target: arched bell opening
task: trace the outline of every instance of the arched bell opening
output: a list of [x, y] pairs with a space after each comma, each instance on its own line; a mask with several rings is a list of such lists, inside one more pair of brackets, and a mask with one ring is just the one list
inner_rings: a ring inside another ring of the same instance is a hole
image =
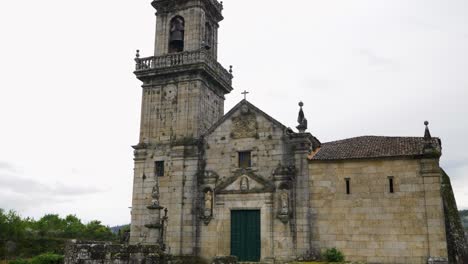
[[184, 18], [180, 16], [176, 16], [171, 20], [170, 25], [169, 47], [169, 53], [173, 53], [180, 52], [184, 51], [184, 38], [185, 26], [185, 22]]
[[205, 26], [205, 39], [204, 37], [205, 47], [207, 49], [211, 49], [213, 46], [213, 31], [211, 25], [208, 23], [206, 23]]

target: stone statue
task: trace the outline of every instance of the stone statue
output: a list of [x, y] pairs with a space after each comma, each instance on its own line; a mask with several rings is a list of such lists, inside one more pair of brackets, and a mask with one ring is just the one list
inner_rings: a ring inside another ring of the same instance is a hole
[[205, 193], [204, 201], [205, 200], [204, 216], [207, 217], [211, 216], [212, 214], [213, 197], [212, 192], [213, 191], [209, 190]]
[[151, 194], [152, 200], [152, 205], [157, 206], [159, 206], [159, 197], [160, 199], [159, 192], [159, 186], [157, 185], [155, 185], [152, 190], [152, 196]]
[[289, 196], [287, 192], [282, 192], [280, 197], [281, 201], [281, 205], [280, 214], [283, 215], [288, 215], [289, 213]]
[[240, 185], [240, 190], [243, 191], [248, 191], [249, 189], [249, 184], [248, 179], [247, 177], [243, 177], [241, 180]]

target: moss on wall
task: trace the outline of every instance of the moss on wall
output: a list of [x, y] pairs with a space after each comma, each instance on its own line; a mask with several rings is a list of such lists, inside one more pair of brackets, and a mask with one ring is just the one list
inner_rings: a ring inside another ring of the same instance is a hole
[[451, 182], [449, 177], [443, 169], [442, 171], [442, 184], [441, 188], [444, 207], [448, 249], [449, 261], [450, 263], [459, 264], [468, 263], [468, 246], [466, 238], [464, 234], [464, 230], [457, 206], [452, 187]]

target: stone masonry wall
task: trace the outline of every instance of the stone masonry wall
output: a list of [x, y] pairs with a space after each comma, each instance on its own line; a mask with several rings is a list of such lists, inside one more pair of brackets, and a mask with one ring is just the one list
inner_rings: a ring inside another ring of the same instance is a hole
[[168, 53], [170, 25], [170, 21], [176, 16], [180, 16], [184, 18], [185, 22], [184, 51], [192, 51], [200, 49], [205, 36], [205, 27], [206, 23], [210, 24], [212, 29], [213, 45], [210, 50], [212, 55], [215, 59], [217, 58], [218, 34], [218, 24], [215, 18], [209, 16], [204, 9], [198, 6], [194, 6], [193, 0], [192, 3], [187, 3], [187, 6], [180, 6], [173, 11], [168, 13], [160, 13], [157, 17], [157, 26], [155, 46], [155, 56], [160, 56]]
[[140, 245], [136, 246], [131, 246], [98, 242], [77, 242], [73, 241], [68, 243], [66, 247], [65, 264], [135, 264], [165, 264], [168, 257], [163, 254], [158, 246], [144, 246]]
[[[335, 247], [343, 251], [349, 261], [366, 261], [372, 263], [403, 263], [426, 264], [430, 256], [447, 258], [447, 252], [441, 195], [440, 194], [440, 174], [427, 175], [424, 171], [424, 166], [421, 160], [409, 160], [344, 161], [332, 162], [313, 162], [309, 163], [310, 177], [310, 205], [312, 212], [312, 239], [314, 248], [321, 250], [328, 248]], [[345, 178], [350, 178], [351, 194], [346, 194]], [[388, 176], [394, 178], [394, 193], [390, 193]]]
[[155, 170], [155, 165], [154, 161], [164, 161], [165, 165], [165, 172], [163, 177], [158, 177], [160, 188], [160, 204], [168, 208], [169, 223], [165, 235], [168, 253], [178, 255], [185, 255], [194, 254], [195, 240], [195, 233], [196, 219], [193, 213], [194, 209], [194, 198], [196, 186], [196, 174], [198, 166], [198, 149], [196, 145], [156, 145], [147, 147], [146, 154], [143, 158], [135, 159], [135, 171], [133, 197], [132, 218], [130, 244], [154, 244], [157, 240], [152, 235], [152, 231], [144, 226], [149, 223], [151, 211], [147, 207], [151, 202], [152, 187], [156, 185]]
[[212, 87], [201, 78], [194, 78], [194, 76], [179, 76], [175, 78], [168, 79], [162, 78], [155, 80], [150, 84], [143, 85], [140, 137], [140, 142], [144, 142], [158, 144], [197, 138], [217, 121], [222, 117], [224, 109], [224, 97], [214, 92]]
[[155, 56], [160, 56], [168, 53], [169, 45], [169, 41], [170, 23], [171, 19], [178, 15], [184, 18], [185, 22], [184, 50], [185, 51], [193, 51], [199, 49], [201, 46], [203, 28], [204, 24], [202, 18], [204, 16], [204, 12], [202, 8], [190, 8], [192, 9], [187, 9], [169, 13], [167, 14], [162, 14], [157, 16], [157, 27], [155, 49]]
[[[248, 115], [253, 114], [256, 118], [243, 117], [240, 108], [206, 137], [206, 153], [205, 157], [206, 163], [205, 171], [214, 174], [219, 178], [215, 180], [206, 179], [205, 186], [216, 189], [224, 182], [237, 175], [242, 174], [238, 164], [238, 152], [245, 151], [251, 151], [252, 167], [247, 171], [273, 185], [273, 189], [266, 191], [259, 191], [255, 193], [243, 193], [239, 191], [240, 178], [225, 188], [228, 193], [216, 193], [214, 199], [213, 218], [207, 225], [201, 224], [200, 233], [200, 240], [201, 256], [210, 257], [221, 255], [229, 255], [231, 247], [231, 234], [230, 230], [231, 210], [260, 210], [261, 218], [261, 261], [276, 260], [290, 260], [296, 258], [296, 250], [298, 246], [294, 244], [295, 238], [295, 218], [284, 224], [277, 216], [279, 199], [277, 191], [281, 182], [274, 178], [273, 172], [280, 166], [295, 165], [294, 158], [285, 140], [284, 128], [268, 119], [263, 115], [251, 109]], [[252, 118], [245, 126], [240, 127], [235, 124], [237, 118]], [[251, 188], [261, 188], [262, 185], [252, 178], [250, 180]], [[300, 248], [303, 252], [305, 245], [301, 244]], [[300, 209], [301, 217], [304, 210]], [[307, 164], [304, 154], [304, 162]], [[301, 243], [305, 239], [301, 237]]]

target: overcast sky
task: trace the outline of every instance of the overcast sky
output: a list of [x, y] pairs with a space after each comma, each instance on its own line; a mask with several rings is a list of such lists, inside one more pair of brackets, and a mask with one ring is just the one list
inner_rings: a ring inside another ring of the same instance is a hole
[[[226, 112], [242, 98], [241, 91], [249, 90], [248, 100], [286, 125], [295, 128], [299, 101], [304, 101], [310, 131], [323, 142], [364, 135], [409, 136], [424, 136], [424, 120], [429, 120], [432, 134], [443, 139], [442, 165], [451, 177], [459, 208], [468, 209], [468, 0], [224, 0], [224, 21], [220, 23], [219, 60], [226, 67], [234, 65], [234, 90], [226, 99]], [[155, 16], [149, 0], [80, 0], [0, 1], [0, 208], [14, 209], [24, 216], [40, 217], [46, 213], [75, 214], [86, 221], [97, 219], [109, 225], [130, 223], [133, 158], [131, 146], [138, 142], [141, 92], [140, 83], [133, 75], [135, 50], [140, 49], [143, 56], [151, 56], [153, 52]]]

